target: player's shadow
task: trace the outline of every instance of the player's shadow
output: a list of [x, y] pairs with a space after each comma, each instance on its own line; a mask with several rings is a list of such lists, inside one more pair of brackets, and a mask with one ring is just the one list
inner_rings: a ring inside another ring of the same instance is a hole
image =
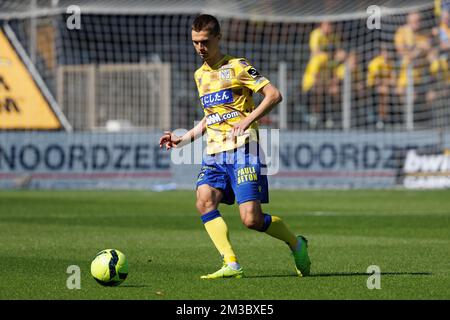
[[[373, 275], [373, 273], [359, 272], [333, 272], [329, 273], [312, 273], [307, 277], [342, 277], [369, 276]], [[433, 274], [430, 272], [381, 272], [380, 275], [385, 276], [383, 275], [392, 276], [402, 276], [406, 275], [415, 276], [429, 276]], [[246, 276], [243, 278], [278, 278], [299, 277], [295, 274], [284, 274], [282, 275], [254, 275]]]
[[[325, 277], [356, 276], [370, 276], [374, 274], [375, 273], [359, 272], [337, 272], [333, 273], [319, 273], [311, 274], [310, 277]], [[390, 275], [394, 276], [401, 275], [410, 275], [421, 276], [432, 275], [432, 273], [430, 272], [380, 272], [380, 275]]]

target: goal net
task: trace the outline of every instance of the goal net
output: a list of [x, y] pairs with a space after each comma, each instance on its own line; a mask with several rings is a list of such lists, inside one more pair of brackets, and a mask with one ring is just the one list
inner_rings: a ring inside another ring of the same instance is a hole
[[[125, 1], [5, 0], [0, 5], [0, 170], [6, 182], [32, 175], [37, 187], [66, 182], [62, 186], [85, 186], [72, 181], [74, 177], [91, 185], [110, 186], [128, 180], [127, 187], [146, 186], [150, 183], [136, 184], [135, 179], [145, 178], [159, 184], [184, 185], [177, 178], [177, 168], [148, 139], [155, 139], [162, 130], [191, 127], [204, 116], [192, 74], [203, 63], [195, 54], [190, 37], [192, 20], [200, 13], [209, 13], [218, 17], [222, 30], [221, 50], [236, 57], [245, 57], [282, 92], [283, 101], [273, 112], [260, 120], [260, 128], [280, 129], [279, 156], [279, 173], [271, 177], [274, 187], [375, 187], [448, 185], [450, 165], [448, 160], [450, 115], [449, 100], [450, 5], [447, 0], [410, 1], [250, 1], [149, 1], [129, 0]], [[105, 182], [111, 176], [121, 181]], [[256, 104], [263, 98], [256, 94]]]

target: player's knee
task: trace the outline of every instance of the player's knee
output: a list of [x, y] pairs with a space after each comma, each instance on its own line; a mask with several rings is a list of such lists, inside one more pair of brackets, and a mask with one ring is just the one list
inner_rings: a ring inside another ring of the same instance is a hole
[[197, 210], [202, 214], [204, 214], [216, 209], [217, 205], [212, 199], [205, 199], [199, 198], [198, 200], [197, 198], [196, 204]]
[[260, 230], [263, 228], [264, 220], [259, 203], [254, 202], [252, 203], [247, 203], [243, 205], [240, 206], [240, 211], [241, 219], [243, 223], [247, 228], [255, 230]]
[[262, 229], [263, 225], [263, 221], [254, 216], [250, 215], [247, 215], [242, 221], [245, 226], [250, 229], [259, 231], [260, 230]]

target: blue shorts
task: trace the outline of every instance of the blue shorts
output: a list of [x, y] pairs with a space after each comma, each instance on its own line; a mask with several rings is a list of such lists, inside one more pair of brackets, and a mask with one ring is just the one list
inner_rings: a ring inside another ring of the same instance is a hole
[[221, 202], [230, 205], [234, 204], [236, 198], [238, 204], [254, 200], [258, 200], [262, 203], [269, 203], [267, 175], [261, 175], [261, 167], [263, 166], [258, 155], [249, 151], [249, 143], [239, 148], [232, 150], [210, 155], [204, 155], [202, 163], [202, 167], [197, 180], [197, 188], [201, 185], [206, 184], [222, 191], [223, 195]]

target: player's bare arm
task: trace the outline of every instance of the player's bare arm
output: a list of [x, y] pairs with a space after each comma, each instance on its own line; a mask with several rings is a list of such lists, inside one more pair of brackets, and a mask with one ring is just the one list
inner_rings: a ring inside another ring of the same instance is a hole
[[264, 97], [260, 104], [243, 120], [234, 124], [232, 132], [233, 136], [238, 136], [243, 134], [246, 129], [248, 129], [253, 122], [257, 121], [273, 110], [276, 105], [282, 101], [282, 97], [280, 91], [273, 85], [269, 83], [262, 88], [258, 93], [261, 93]]
[[181, 137], [177, 136], [170, 131], [165, 131], [163, 135], [159, 141], [159, 145], [161, 149], [165, 145], [167, 150], [174, 148], [180, 148], [192, 142], [203, 135], [206, 129], [206, 118], [204, 117], [198, 124]]

